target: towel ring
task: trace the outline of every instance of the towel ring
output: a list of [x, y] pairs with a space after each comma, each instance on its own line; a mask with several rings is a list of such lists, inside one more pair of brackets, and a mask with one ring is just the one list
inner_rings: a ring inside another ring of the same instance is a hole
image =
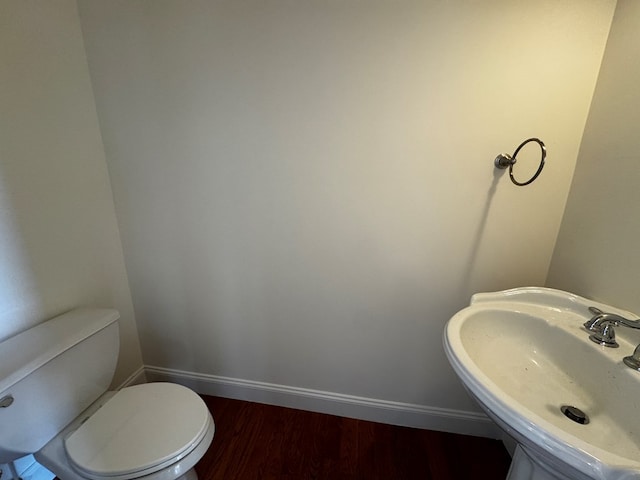
[[[504, 169], [509, 168], [509, 175], [512, 182], [518, 186], [526, 186], [533, 182], [541, 173], [545, 163], [546, 153], [546, 148], [544, 143], [538, 138], [529, 138], [520, 144], [512, 155], [506, 154], [501, 154], [496, 157], [494, 161], [495, 168]], [[528, 180], [524, 182], [520, 182], [515, 179], [513, 175], [513, 166], [517, 160], [517, 155], [524, 146], [530, 142], [537, 142], [541, 149], [541, 158], [539, 166], [534, 175]]]

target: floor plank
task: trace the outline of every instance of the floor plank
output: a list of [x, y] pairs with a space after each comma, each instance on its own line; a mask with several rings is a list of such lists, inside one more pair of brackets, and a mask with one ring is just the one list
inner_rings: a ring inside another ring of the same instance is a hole
[[501, 442], [489, 439], [395, 426], [211, 396], [203, 396], [216, 421], [216, 432], [211, 447], [196, 467], [200, 480], [267, 480], [271, 479], [286, 480], [452, 480], [478, 478], [489, 480], [505, 479], [511, 460]]

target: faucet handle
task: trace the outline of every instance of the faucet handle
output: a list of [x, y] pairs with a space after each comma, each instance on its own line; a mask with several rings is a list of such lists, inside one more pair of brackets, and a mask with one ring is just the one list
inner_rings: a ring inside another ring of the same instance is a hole
[[611, 323], [615, 326], [621, 325], [619, 324], [626, 319], [615, 314], [606, 313], [596, 307], [591, 306], [587, 308], [593, 315], [590, 319], [583, 323], [583, 326], [589, 331], [596, 332], [602, 330], [606, 323]]
[[588, 307], [589, 312], [590, 312], [595, 315], [600, 315], [604, 313], [603, 311], [596, 307], [592, 306]]
[[640, 371], [640, 345], [638, 345], [635, 349], [633, 355], [624, 357], [623, 361], [627, 366], [636, 370]]
[[[614, 327], [617, 323], [605, 320], [601, 323], [597, 321], [593, 323], [591, 331], [594, 333], [588, 337], [590, 340], [602, 346], [617, 348], [619, 345], [616, 340]], [[598, 316], [598, 320], [602, 317]]]
[[594, 331], [596, 326], [596, 320], [599, 320], [604, 313], [604, 312], [597, 307], [591, 306], [587, 308], [593, 316], [582, 325], [589, 331]]

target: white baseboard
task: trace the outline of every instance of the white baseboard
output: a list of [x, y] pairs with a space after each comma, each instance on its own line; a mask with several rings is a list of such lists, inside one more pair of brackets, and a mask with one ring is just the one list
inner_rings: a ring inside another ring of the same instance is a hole
[[480, 413], [456, 410], [383, 400], [262, 382], [210, 375], [152, 366], [145, 366], [144, 372], [148, 381], [169, 381], [187, 386], [198, 393], [280, 406], [402, 426], [501, 439], [501, 431], [488, 417]]
[[126, 379], [119, 385], [114, 389], [119, 390], [126, 387], [140, 384], [147, 383], [146, 372], [145, 366], [141, 366], [136, 370]]

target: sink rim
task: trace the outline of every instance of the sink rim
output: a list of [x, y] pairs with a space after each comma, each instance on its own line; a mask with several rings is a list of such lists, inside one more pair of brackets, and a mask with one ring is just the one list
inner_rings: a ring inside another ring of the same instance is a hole
[[[535, 316], [551, 326], [561, 328], [574, 336], [584, 335], [584, 341], [592, 344], [595, 353], [603, 356], [603, 361], [609, 361], [614, 366], [623, 364], [619, 349], [608, 349], [588, 341], [587, 334], [581, 324], [589, 318], [588, 306], [595, 306], [605, 311], [617, 313], [632, 318], [638, 317], [629, 312], [564, 291], [542, 287], [523, 287], [497, 292], [475, 294], [472, 298], [469, 306], [459, 311], [447, 322], [443, 339], [446, 356], [464, 385], [491, 418], [520, 442], [542, 453], [558, 458], [560, 451], [563, 462], [583, 473], [597, 477], [631, 470], [640, 474], [640, 460], [631, 459], [595, 445], [572, 434], [547, 420], [514, 398], [487, 375], [468, 353], [463, 344], [461, 329], [467, 319], [479, 312], [497, 310]], [[558, 321], [554, 322], [539, 316], [542, 312], [560, 317], [575, 316], [577, 323], [565, 325]], [[619, 338], [625, 348], [634, 348], [631, 344]]]

